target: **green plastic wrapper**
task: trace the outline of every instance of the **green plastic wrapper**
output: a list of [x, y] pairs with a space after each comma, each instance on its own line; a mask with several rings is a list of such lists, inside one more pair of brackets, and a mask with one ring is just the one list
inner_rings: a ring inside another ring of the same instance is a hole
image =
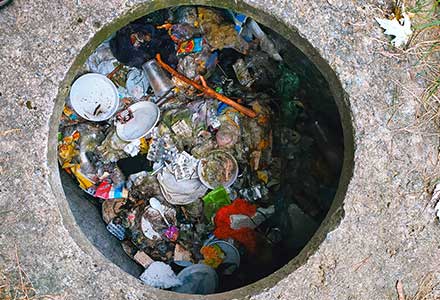
[[203, 197], [204, 205], [204, 209], [205, 217], [210, 221], [214, 214], [222, 207], [231, 204], [231, 201], [227, 193], [225, 188], [223, 186], [219, 186], [219, 187], [213, 190], [207, 194]]
[[279, 96], [281, 97], [283, 101], [287, 101], [293, 98], [296, 91], [298, 90], [300, 81], [298, 76], [295, 72], [291, 71], [288, 67], [284, 65], [280, 65], [280, 67], [282, 74], [279, 80], [277, 81], [276, 86], [277, 91]]
[[276, 85], [277, 92], [281, 99], [281, 109], [283, 117], [283, 121], [286, 126], [290, 126], [294, 124], [296, 120], [298, 113], [298, 108], [295, 104], [295, 94], [299, 87], [300, 81], [298, 75], [294, 72], [284, 65], [280, 65], [280, 67], [282, 74]]

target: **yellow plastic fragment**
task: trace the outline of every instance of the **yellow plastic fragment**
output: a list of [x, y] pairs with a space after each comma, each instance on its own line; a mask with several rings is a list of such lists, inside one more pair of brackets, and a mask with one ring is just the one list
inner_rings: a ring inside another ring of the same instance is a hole
[[95, 185], [95, 184], [92, 180], [88, 179], [84, 174], [83, 175], [80, 169], [80, 164], [76, 164], [68, 168], [72, 174], [74, 174], [76, 178], [79, 183], [80, 188], [86, 190]]
[[267, 184], [269, 180], [268, 176], [268, 172], [266, 171], [257, 171], [257, 175], [259, 179], [260, 180], [266, 184]]

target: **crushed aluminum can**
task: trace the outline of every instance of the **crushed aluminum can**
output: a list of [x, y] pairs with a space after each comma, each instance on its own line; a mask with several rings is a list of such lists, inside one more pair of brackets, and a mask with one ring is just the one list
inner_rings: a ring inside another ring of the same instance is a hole
[[157, 101], [167, 96], [174, 87], [173, 82], [169, 79], [164, 70], [160, 67], [155, 59], [153, 59], [141, 65], [146, 75], [150, 85], [152, 88], [156, 97], [158, 98]]

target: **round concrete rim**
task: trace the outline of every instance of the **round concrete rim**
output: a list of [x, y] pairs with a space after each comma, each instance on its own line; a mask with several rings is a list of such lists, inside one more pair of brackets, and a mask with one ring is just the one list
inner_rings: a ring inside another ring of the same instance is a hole
[[[158, 0], [158, 1], [142, 3], [131, 8], [108, 24], [104, 25], [89, 41], [77, 57], [60, 85], [53, 112], [50, 119], [50, 132], [48, 140], [48, 154], [47, 158], [51, 171], [50, 182], [52, 190], [57, 199], [64, 225], [73, 239], [84, 252], [93, 257], [100, 264], [115, 265], [106, 258], [95, 248], [76, 224], [63, 190], [57, 163], [57, 135], [59, 120], [61, 116], [64, 102], [74, 77], [87, 58], [99, 44], [113, 33], [132, 21], [153, 11], [177, 5], [202, 5], [232, 9], [245, 14], [255, 19], [262, 24], [273, 29], [287, 39], [307, 56], [315, 65], [327, 81], [334, 99], [337, 105], [343, 130], [344, 140], [344, 160], [337, 192], [331, 207], [326, 217], [312, 238], [300, 253], [283, 267], [270, 275], [256, 282], [238, 289], [218, 294], [203, 296], [207, 299], [234, 299], [252, 296], [276, 284], [306, 262], [309, 257], [314, 254], [328, 233], [336, 228], [344, 216], [343, 202], [354, 168], [354, 133], [348, 96], [344, 91], [339, 79], [333, 70], [312, 45], [302, 37], [296, 28], [290, 27], [267, 12], [254, 7], [239, 0], [232, 1], [224, 0]], [[152, 289], [160, 296], [175, 299], [187, 299], [188, 295], [174, 293], [157, 289]], [[126, 281], [125, 272], [114, 266], [121, 274], [120, 279]], [[193, 299], [195, 295], [191, 295]]]

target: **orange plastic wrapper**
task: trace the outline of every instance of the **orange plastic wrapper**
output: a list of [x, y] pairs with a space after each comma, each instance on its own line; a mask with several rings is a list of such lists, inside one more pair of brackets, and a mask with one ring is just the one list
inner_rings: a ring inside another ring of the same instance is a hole
[[222, 263], [225, 257], [225, 255], [221, 249], [218, 245], [208, 245], [210, 246], [205, 246], [201, 248], [200, 252], [203, 256], [204, 258], [203, 262], [207, 265], [208, 265], [215, 269], [216, 268]]
[[64, 137], [58, 147], [58, 152], [62, 168], [66, 168], [72, 165], [71, 164], [71, 163], [75, 156], [79, 155], [79, 150], [78, 150], [75, 142], [79, 140], [80, 136], [80, 134], [78, 131], [74, 131], [71, 136], [68, 136]]

